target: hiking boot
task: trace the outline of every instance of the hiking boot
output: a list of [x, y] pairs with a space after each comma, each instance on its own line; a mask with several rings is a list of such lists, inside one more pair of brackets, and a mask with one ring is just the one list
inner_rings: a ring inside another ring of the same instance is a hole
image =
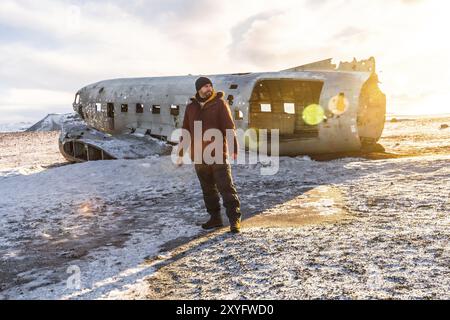
[[201, 225], [203, 229], [207, 230], [216, 228], [223, 227], [223, 223], [222, 219], [220, 215], [216, 216], [211, 216], [209, 220], [205, 223]]
[[241, 230], [241, 218], [235, 218], [234, 220], [233, 218], [231, 222], [230, 220], [230, 229], [231, 233], [239, 233]]

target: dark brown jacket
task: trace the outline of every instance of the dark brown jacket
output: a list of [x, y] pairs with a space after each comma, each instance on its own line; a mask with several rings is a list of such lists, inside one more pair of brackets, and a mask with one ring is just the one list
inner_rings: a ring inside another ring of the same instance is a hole
[[[194, 141], [194, 121], [202, 121], [202, 138], [205, 131], [209, 129], [219, 129], [223, 135], [223, 160], [229, 155], [228, 146], [226, 139], [226, 129], [233, 129], [234, 137], [234, 153], [238, 153], [238, 145], [235, 132], [235, 126], [230, 109], [227, 102], [224, 99], [224, 92], [220, 91], [218, 92], [214, 91], [211, 97], [206, 101], [202, 107], [200, 103], [195, 96], [189, 99], [192, 101], [187, 105], [184, 116], [183, 124], [182, 128], [188, 130], [191, 136], [190, 154], [192, 162], [194, 159], [194, 144], [201, 143], [202, 145], [202, 155], [204, 148], [212, 141]], [[184, 150], [180, 148], [179, 155], [182, 156]], [[181, 144], [182, 139], [180, 141]]]

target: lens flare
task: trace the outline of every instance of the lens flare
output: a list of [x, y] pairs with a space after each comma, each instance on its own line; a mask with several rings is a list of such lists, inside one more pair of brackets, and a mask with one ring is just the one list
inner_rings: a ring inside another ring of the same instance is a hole
[[308, 106], [303, 110], [302, 117], [305, 123], [309, 125], [317, 125], [322, 122], [325, 118], [325, 112], [323, 108], [320, 105], [316, 104], [312, 104]]
[[349, 106], [349, 102], [348, 100], [343, 93], [341, 93], [331, 98], [328, 105], [328, 109], [334, 114], [336, 115], [340, 115], [344, 113], [348, 110]]

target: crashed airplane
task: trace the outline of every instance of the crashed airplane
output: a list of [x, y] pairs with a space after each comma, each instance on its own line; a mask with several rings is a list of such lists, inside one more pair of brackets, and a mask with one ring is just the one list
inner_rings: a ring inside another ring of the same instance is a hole
[[[386, 98], [379, 88], [375, 65], [375, 60], [372, 56], [367, 60], [347, 62], [340, 62], [338, 67], [329, 59], [276, 72], [242, 73], [214, 75], [208, 75], [217, 91], [224, 91], [237, 128], [244, 129], [279, 129], [279, 154], [290, 156], [355, 151], [375, 145], [383, 132], [386, 110]], [[59, 141], [60, 152], [70, 161], [79, 162], [83, 161], [125, 158], [141, 158], [155, 154], [169, 154], [171, 146], [180, 142], [172, 137], [172, 132], [182, 125], [185, 108], [194, 92], [194, 83], [198, 76], [182, 76], [133, 78], [106, 80], [85, 86], [76, 93], [73, 109], [83, 120], [64, 124]], [[240, 147], [249, 148], [252, 144]]]

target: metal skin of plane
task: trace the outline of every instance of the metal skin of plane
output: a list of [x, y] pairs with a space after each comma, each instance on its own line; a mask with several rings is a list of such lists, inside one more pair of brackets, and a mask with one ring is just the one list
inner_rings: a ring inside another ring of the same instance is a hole
[[[375, 65], [375, 58], [349, 62], [340, 62], [338, 67], [329, 59], [276, 72], [269, 72], [208, 75], [217, 91], [223, 91], [238, 129], [279, 129], [279, 155], [284, 156], [293, 156], [305, 154], [320, 154], [353, 151], [376, 144], [383, 131], [386, 111], [386, 98], [379, 88]], [[84, 120], [77, 124], [64, 126], [59, 139], [60, 152], [70, 161], [82, 161], [127, 158], [142, 158], [155, 153], [170, 153], [168, 145], [178, 143], [177, 139], [172, 140], [172, 131], [181, 127], [186, 106], [195, 92], [194, 84], [198, 76], [189, 75], [183, 76], [132, 78], [106, 80], [85, 86], [77, 92], [73, 104], [74, 111]], [[311, 124], [304, 117], [305, 107], [317, 104], [323, 111], [323, 121]], [[250, 147], [245, 145], [240, 148]]]

